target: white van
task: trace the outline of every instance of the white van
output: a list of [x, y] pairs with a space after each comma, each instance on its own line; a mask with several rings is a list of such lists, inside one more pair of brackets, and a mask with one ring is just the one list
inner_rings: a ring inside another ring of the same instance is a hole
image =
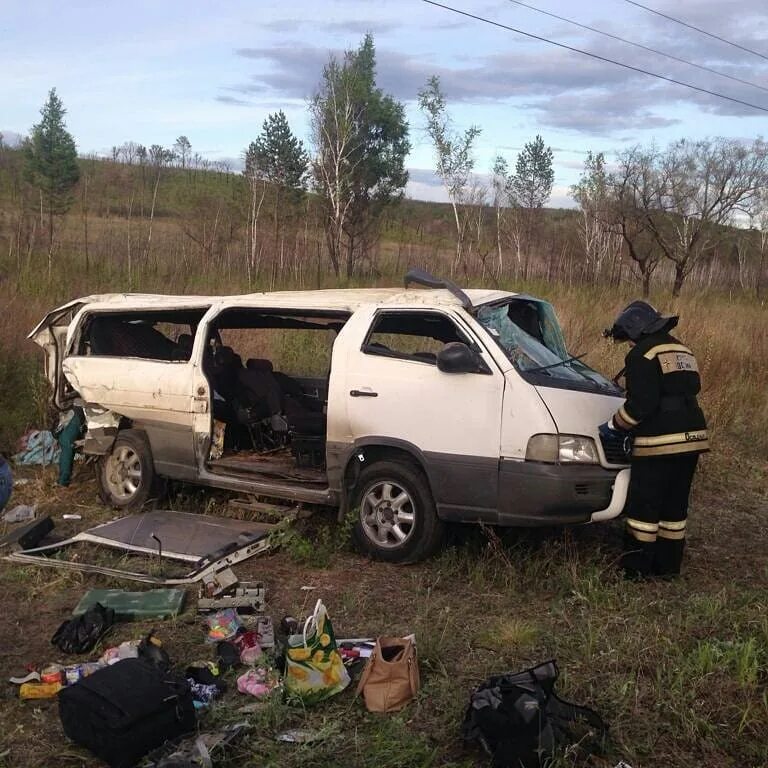
[[166, 478], [293, 502], [336, 506], [342, 516], [353, 510], [357, 545], [374, 557], [399, 563], [427, 557], [441, 545], [445, 522], [478, 522], [509, 527], [595, 522], [616, 517], [624, 508], [629, 472], [621, 446], [602, 444], [597, 430], [623, 402], [619, 388], [568, 353], [552, 306], [534, 297], [493, 290], [465, 290], [414, 269], [406, 277], [406, 288], [298, 291], [219, 297], [123, 294], [97, 295], [75, 300], [50, 313], [29, 336], [48, 353], [46, 368], [58, 409], [82, 405], [86, 418], [85, 453], [100, 455], [98, 476], [102, 499], [117, 508], [136, 510], [156, 494], [159, 479]]

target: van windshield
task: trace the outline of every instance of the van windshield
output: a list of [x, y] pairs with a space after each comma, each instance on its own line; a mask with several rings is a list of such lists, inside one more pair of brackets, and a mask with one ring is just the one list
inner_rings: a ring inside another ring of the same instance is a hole
[[521, 297], [479, 307], [476, 316], [481, 325], [486, 329], [524, 378], [537, 385], [559, 386], [611, 394], [618, 392], [617, 386], [581, 361], [573, 359], [567, 350], [563, 334], [552, 305], [547, 302], [527, 297]]

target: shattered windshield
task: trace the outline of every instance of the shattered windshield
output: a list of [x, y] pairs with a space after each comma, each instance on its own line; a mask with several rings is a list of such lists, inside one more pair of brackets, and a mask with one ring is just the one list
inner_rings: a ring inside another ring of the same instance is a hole
[[553, 308], [548, 302], [527, 298], [517, 298], [477, 308], [477, 319], [504, 351], [510, 360], [520, 372], [536, 379], [535, 383], [548, 383], [555, 384], [557, 380], [583, 385], [587, 388], [596, 390], [615, 389], [614, 385], [604, 377], [579, 360], [572, 359], [567, 350], [564, 337]]

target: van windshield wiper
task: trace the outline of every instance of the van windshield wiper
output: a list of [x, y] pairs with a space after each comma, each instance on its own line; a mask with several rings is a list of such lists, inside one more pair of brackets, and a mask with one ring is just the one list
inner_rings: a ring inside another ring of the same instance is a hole
[[585, 357], [588, 353], [582, 353], [582, 354], [565, 359], [552, 364], [537, 367], [525, 370], [525, 373], [529, 373], [538, 372], [561, 366], [572, 362], [580, 360]]

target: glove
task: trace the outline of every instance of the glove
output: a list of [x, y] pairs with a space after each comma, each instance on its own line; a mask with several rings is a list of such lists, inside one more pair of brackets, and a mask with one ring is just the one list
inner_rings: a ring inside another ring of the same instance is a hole
[[620, 439], [624, 435], [621, 431], [617, 429], [612, 418], [607, 422], [600, 425], [598, 429], [600, 437], [605, 439], [612, 440]]

